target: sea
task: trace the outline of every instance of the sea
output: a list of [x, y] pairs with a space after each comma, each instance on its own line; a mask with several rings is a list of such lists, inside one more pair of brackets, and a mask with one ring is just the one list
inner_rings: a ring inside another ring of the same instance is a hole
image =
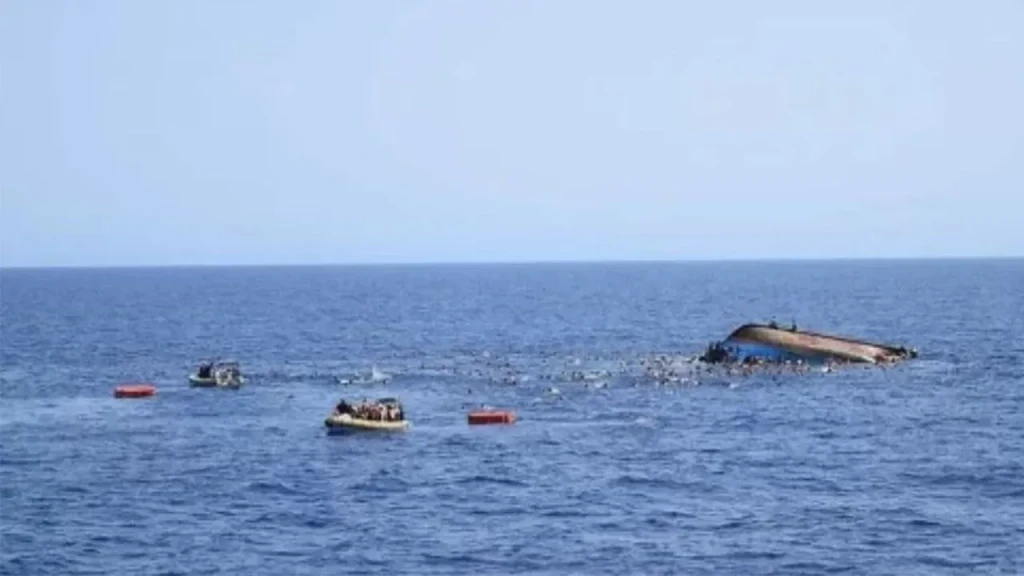
[[[0, 270], [0, 575], [607, 574], [1024, 574], [1024, 259], [931, 260], [78, 269]], [[888, 367], [760, 371], [752, 375], [707, 370], [690, 359], [743, 323], [774, 319], [781, 324], [919, 348], [919, 359]], [[328, 436], [323, 422], [338, 400], [399, 397], [412, 426], [406, 433]], [[187, 376], [210, 356], [237, 359], [249, 382], [239, 390], [189, 388]], [[467, 413], [483, 405], [516, 411], [513, 426], [468, 426]], [[116, 400], [114, 387], [135, 381], [157, 385], [156, 397]], [[651, 377], [651, 365], [671, 365], [675, 378]], [[365, 379], [373, 369], [388, 379]]]

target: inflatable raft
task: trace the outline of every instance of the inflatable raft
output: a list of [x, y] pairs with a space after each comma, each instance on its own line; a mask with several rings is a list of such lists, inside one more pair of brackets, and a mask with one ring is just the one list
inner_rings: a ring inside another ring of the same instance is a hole
[[219, 382], [216, 378], [202, 378], [195, 375], [190, 375], [189, 380], [190, 386], [194, 387], [211, 388], [222, 388], [237, 389], [241, 387], [245, 382], [244, 378], [240, 377]]
[[189, 376], [189, 382], [191, 386], [196, 387], [217, 387], [217, 382], [215, 378], [203, 378], [193, 374]]
[[469, 413], [467, 419], [469, 425], [511, 424], [515, 423], [516, 419], [515, 413], [510, 410], [496, 410], [480, 409]]
[[135, 384], [133, 385], [125, 385], [119, 386], [114, 389], [114, 398], [144, 398], [152, 396], [156, 394], [156, 387], [148, 384]]
[[358, 418], [354, 418], [348, 414], [333, 414], [325, 419], [324, 424], [330, 434], [341, 434], [355, 432], [399, 432], [406, 431], [409, 427], [409, 422], [404, 420], [398, 421], [391, 421], [369, 420]]
[[195, 387], [213, 388], [217, 387], [238, 389], [247, 381], [242, 375], [238, 362], [231, 360], [223, 360], [218, 362], [208, 362], [201, 365], [197, 373], [188, 375], [190, 386]]

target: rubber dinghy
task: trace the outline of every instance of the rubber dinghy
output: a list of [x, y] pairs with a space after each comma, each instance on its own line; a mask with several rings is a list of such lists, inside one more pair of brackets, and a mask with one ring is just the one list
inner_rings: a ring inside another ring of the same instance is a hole
[[215, 362], [210, 361], [201, 363], [196, 373], [189, 375], [189, 382], [191, 387], [205, 387], [212, 388], [216, 387], [227, 388], [239, 388], [247, 381], [241, 373], [239, 362], [232, 360], [222, 360]]
[[407, 430], [410, 427], [408, 421], [377, 421], [358, 418], [354, 418], [350, 415], [346, 414], [332, 414], [325, 419], [325, 426], [331, 434], [339, 434], [347, 432], [372, 431], [385, 431], [398, 432]]
[[353, 405], [343, 400], [339, 402], [334, 411], [325, 419], [324, 424], [330, 434], [340, 434], [356, 432], [401, 432], [407, 430], [411, 425], [405, 418], [404, 410], [400, 401], [394, 398], [383, 398], [376, 400]]

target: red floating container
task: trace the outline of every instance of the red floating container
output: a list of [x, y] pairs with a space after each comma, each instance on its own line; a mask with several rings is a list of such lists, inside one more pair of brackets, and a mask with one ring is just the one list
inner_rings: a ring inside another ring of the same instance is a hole
[[513, 424], [516, 420], [516, 416], [514, 412], [509, 410], [477, 410], [469, 413], [468, 418], [468, 424], [473, 425], [504, 424]]
[[152, 396], [156, 394], [156, 387], [148, 384], [138, 384], [134, 385], [123, 385], [115, 388], [114, 393], [115, 398], [142, 398]]

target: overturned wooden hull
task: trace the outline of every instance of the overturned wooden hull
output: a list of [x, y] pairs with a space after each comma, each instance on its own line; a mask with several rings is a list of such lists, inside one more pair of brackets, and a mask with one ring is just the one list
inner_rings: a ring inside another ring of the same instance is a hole
[[811, 363], [834, 361], [864, 363], [889, 363], [917, 356], [916, 351], [902, 346], [875, 343], [844, 337], [758, 324], [747, 324], [737, 329], [722, 342], [712, 346], [706, 355], [706, 359], [713, 362], [740, 362], [761, 361], [774, 362], [799, 361]]

